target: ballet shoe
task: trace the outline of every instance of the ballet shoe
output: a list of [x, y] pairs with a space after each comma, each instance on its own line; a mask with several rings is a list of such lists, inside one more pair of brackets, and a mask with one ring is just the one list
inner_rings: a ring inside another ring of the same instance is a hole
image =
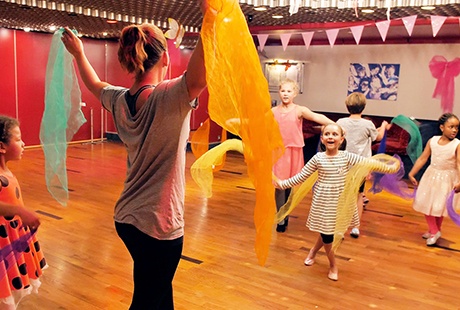
[[315, 263], [315, 259], [313, 258], [311, 258], [307, 257], [304, 262], [305, 265], [307, 266], [311, 266]]
[[329, 269], [328, 278], [333, 281], [337, 281], [338, 279], [338, 272], [335, 273], [330, 270]]
[[284, 233], [286, 230], [286, 225], [284, 224], [277, 224], [276, 231], [279, 232]]
[[437, 241], [441, 236], [441, 232], [439, 230], [436, 234], [432, 235], [431, 236], [431, 237], [426, 240], [427, 247], [428, 246], [435, 246]]
[[431, 237], [431, 233], [428, 231], [426, 232], [422, 235], [423, 240], [424, 239], [429, 239]]

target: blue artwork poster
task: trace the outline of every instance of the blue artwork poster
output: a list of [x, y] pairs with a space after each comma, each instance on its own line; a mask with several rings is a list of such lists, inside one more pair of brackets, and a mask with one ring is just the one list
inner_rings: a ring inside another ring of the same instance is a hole
[[367, 64], [357, 63], [351, 63], [349, 69], [350, 72], [348, 80], [348, 94], [355, 92], [360, 92], [364, 94], [367, 99], [378, 100], [387, 100], [396, 101], [399, 83], [400, 65], [398, 64], [385, 64], [371, 63]]

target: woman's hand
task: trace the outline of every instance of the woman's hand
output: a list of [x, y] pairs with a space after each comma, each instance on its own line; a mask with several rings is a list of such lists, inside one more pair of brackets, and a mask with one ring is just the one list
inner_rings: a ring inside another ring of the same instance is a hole
[[209, 5], [207, 1], [208, 0], [198, 0], [197, 2], [200, 7], [203, 14], [205, 14], [206, 11]]
[[83, 54], [83, 44], [82, 42], [69, 28], [65, 27], [63, 32], [62, 35], [61, 39], [66, 48], [69, 53], [76, 57], [81, 54]]

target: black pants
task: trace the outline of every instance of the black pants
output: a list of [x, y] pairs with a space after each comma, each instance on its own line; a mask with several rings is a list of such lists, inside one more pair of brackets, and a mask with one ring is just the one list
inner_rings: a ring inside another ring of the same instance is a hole
[[133, 271], [134, 287], [134, 291], [130, 310], [174, 310], [172, 281], [182, 253], [183, 243], [183, 237], [173, 240], [159, 240], [151, 237], [145, 234], [132, 225], [114, 222], [118, 234], [124, 243], [133, 259], [134, 265]]

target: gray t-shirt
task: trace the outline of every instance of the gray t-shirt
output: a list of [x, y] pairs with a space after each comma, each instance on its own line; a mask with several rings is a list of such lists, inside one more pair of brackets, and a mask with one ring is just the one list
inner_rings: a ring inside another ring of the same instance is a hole
[[336, 123], [342, 127], [345, 131], [345, 136], [347, 143], [346, 150], [352, 153], [357, 154], [364, 157], [372, 157], [372, 152], [371, 145], [373, 141], [377, 138], [378, 132], [375, 126], [372, 121], [365, 119], [361, 118], [357, 119], [353, 118], [340, 118]]
[[190, 112], [192, 108], [190, 102], [184, 76], [161, 82], [152, 92], [144, 105], [137, 112], [135, 116], [131, 115], [125, 99], [125, 94], [129, 89], [121, 87], [107, 86], [102, 90], [100, 99], [103, 105], [112, 115], [119, 136], [127, 150], [127, 174], [124, 184], [124, 188], [115, 206], [114, 218], [116, 222], [131, 224], [143, 232], [155, 238], [162, 240], [171, 240], [182, 236], [184, 232], [185, 165], [186, 145], [190, 129]]

